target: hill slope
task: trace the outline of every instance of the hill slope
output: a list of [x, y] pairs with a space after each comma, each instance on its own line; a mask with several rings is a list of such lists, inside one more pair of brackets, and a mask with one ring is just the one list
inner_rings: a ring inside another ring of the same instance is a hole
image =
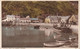
[[55, 15], [59, 14], [57, 15], [69, 15], [76, 14], [77, 16], [78, 12], [78, 2], [74, 1], [75, 2], [63, 1], [25, 1], [27, 2], [21, 1], [3, 1], [2, 4], [2, 12], [4, 13], [5, 12], [7, 14], [22, 15], [20, 16], [25, 17], [26, 15], [30, 15], [31, 17], [35, 17], [41, 15], [39, 14], [44, 14], [45, 13], [46, 14]]

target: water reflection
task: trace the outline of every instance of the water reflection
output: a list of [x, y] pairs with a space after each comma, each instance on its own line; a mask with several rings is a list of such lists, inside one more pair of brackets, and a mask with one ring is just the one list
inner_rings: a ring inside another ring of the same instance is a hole
[[19, 46], [23, 47], [27, 47], [32, 46], [33, 47], [34, 46], [39, 47], [43, 47], [44, 46], [43, 43], [48, 42], [55, 42], [57, 40], [64, 40], [64, 39], [68, 40], [70, 38], [78, 36], [77, 35], [69, 33], [59, 32], [55, 30], [57, 29], [52, 28], [54, 29], [50, 28], [52, 29], [48, 28], [50, 29], [41, 28], [43, 29], [39, 28], [41, 29], [34, 29], [34, 26], [16, 26], [10, 27], [12, 26], [5, 26], [7, 27], [3, 26], [2, 29], [2, 36], [3, 34], [2, 38], [2, 42], [3, 40], [2, 45], [5, 47], [9, 46], [10, 48], [10, 46], [13, 47], [18, 47], [16, 46], [21, 47]]
[[[17, 26], [9, 27], [11, 26], [3, 27], [5, 26], [2, 27], [2, 31], [3, 39], [2, 37], [3, 41], [3, 46], [42, 46], [44, 44], [42, 44], [44, 41], [45, 36], [44, 31], [41, 31], [37, 29], [33, 29], [35, 28], [32, 26]], [[23, 44], [24, 43], [26, 44]]]

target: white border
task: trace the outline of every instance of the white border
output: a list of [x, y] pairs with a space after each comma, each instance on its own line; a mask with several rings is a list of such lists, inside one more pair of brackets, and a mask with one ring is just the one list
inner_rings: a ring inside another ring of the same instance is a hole
[[[79, 28], [80, 30], [80, 24], [79, 26], [80, 22], [80, 11], [79, 13], [80, 9], [80, 1], [78, 0], [0, 0], [0, 35], [1, 35], [0, 40], [1, 43], [0, 44], [0, 49], [80, 49], [80, 41], [79, 43], [80, 39], [80, 35], [79, 32], [80, 34]], [[78, 35], [79, 33], [78, 37], [79, 41], [78, 39], [78, 48], [31, 48], [23, 47], [25, 48], [21, 47], [23, 48], [16, 48], [18, 47], [14, 48], [2, 48], [1, 44], [2, 45], [2, 28], [1, 24], [2, 16], [1, 18], [2, 13], [1, 12], [2, 12], [1, 8], [2, 10], [1, 5], [1, 1], [78, 1], [79, 2], [78, 9]]]

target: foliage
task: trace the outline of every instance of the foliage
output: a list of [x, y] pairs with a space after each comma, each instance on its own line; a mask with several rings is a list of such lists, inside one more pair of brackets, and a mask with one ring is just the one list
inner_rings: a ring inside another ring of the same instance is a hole
[[[19, 15], [23, 17], [27, 17], [25, 16], [30, 15], [32, 17], [36, 17], [40, 15], [40, 14], [44, 14], [57, 15], [57, 14], [60, 15], [69, 15], [76, 14], [77, 16], [78, 12], [78, 9], [74, 8], [76, 7], [72, 5], [71, 2], [67, 1], [2, 1], [2, 12], [6, 12], [4, 13], [9, 14]], [[77, 4], [77, 6], [78, 6], [78, 5]]]

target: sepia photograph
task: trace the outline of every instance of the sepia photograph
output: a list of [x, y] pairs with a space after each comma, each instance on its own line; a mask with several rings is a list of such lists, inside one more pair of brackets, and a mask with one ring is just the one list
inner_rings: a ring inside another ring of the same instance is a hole
[[2, 14], [1, 18], [2, 16], [1, 22], [2, 20], [2, 48], [6, 48], [7, 46], [7, 48], [20, 47], [33, 48], [33, 47], [37, 48], [35, 47], [40, 48], [46, 48], [44, 47], [49, 48], [78, 48], [78, 24], [79, 26], [78, 21], [78, 3], [80, 2], [76, 1], [1, 1], [1, 6]]

